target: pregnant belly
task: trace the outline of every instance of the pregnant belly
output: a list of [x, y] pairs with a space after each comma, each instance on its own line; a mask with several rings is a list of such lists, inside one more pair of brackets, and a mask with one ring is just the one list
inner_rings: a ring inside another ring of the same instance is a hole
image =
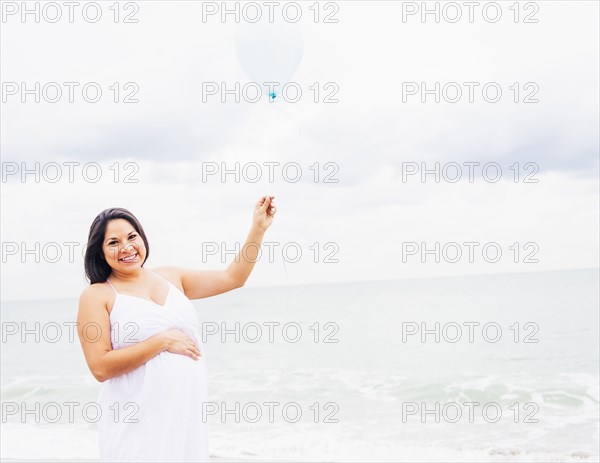
[[158, 355], [145, 364], [144, 378], [145, 388], [172, 392], [183, 389], [188, 390], [195, 387], [200, 387], [204, 385], [206, 381], [206, 374], [205, 361], [202, 356], [198, 361], [184, 355], [167, 352], [163, 352]]
[[166, 406], [171, 403], [178, 403], [193, 397], [200, 396], [205, 400], [206, 394], [206, 367], [204, 357], [196, 360], [186, 356], [165, 351], [159, 354], [138, 368], [128, 373], [115, 377], [101, 385], [100, 402], [107, 405], [116, 402], [123, 404], [131, 401], [141, 406], [147, 406], [151, 404]]

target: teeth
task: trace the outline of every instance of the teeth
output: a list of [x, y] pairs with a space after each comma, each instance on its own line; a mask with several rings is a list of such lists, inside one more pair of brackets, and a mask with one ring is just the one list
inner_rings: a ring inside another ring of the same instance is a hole
[[134, 254], [125, 258], [120, 259], [123, 261], [131, 261], [137, 256], [137, 252], [136, 254]]

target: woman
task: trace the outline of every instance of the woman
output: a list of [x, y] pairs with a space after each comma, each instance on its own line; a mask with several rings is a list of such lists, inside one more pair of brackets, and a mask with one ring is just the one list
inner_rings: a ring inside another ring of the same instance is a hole
[[[127, 209], [115, 208], [102, 211], [91, 224], [85, 257], [85, 272], [91, 284], [81, 293], [78, 315], [78, 332], [86, 362], [93, 376], [102, 383], [97, 408], [101, 414], [98, 423], [101, 461], [208, 461], [208, 446], [203, 404], [206, 400], [206, 366], [203, 356], [199, 320], [190, 300], [205, 298], [242, 287], [251, 273], [265, 232], [272, 223], [276, 210], [272, 196], [263, 196], [255, 206], [252, 226], [240, 255], [225, 270], [211, 271], [165, 266], [151, 270], [143, 267], [149, 255], [149, 246], [144, 230], [136, 218]], [[174, 252], [186, 252], [180, 246]]]

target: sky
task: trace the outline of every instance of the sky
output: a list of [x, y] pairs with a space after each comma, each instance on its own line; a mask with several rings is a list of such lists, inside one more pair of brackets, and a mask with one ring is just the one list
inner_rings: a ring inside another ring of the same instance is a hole
[[[82, 253], [93, 218], [106, 207], [126, 207], [139, 218], [152, 245], [148, 268], [165, 265], [204, 269], [226, 268], [234, 254], [207, 256], [203, 249], [215, 242], [219, 252], [242, 245], [250, 228], [253, 206], [262, 195], [274, 194], [278, 215], [265, 237], [275, 251], [262, 255], [246, 285], [260, 286], [598, 268], [598, 51], [598, 3], [550, 1], [499, 3], [500, 13], [487, 1], [470, 16], [466, 2], [427, 2], [428, 8], [441, 13], [421, 16], [423, 2], [353, 1], [306, 3], [281, 2], [272, 25], [252, 22], [252, 4], [227, 1], [227, 7], [241, 12], [220, 17], [223, 2], [120, 2], [117, 19], [109, 3], [100, 3], [101, 17], [94, 23], [94, 7], [73, 11], [73, 22], [63, 1], [47, 7], [47, 2], [28, 2], [40, 14], [21, 15], [21, 2], [3, 2], [0, 39], [2, 181], [1, 186], [2, 300], [78, 297], [85, 284]], [[290, 90], [301, 88], [301, 97], [294, 103], [294, 92], [252, 102], [250, 94], [210, 94], [206, 88], [231, 89], [262, 79], [282, 80]], [[24, 169], [34, 170], [39, 162], [40, 178], [20, 175]], [[241, 176], [219, 176], [223, 169], [234, 170], [238, 162]], [[268, 4], [254, 1], [266, 18]], [[301, 17], [295, 24], [288, 21], [300, 7]]]

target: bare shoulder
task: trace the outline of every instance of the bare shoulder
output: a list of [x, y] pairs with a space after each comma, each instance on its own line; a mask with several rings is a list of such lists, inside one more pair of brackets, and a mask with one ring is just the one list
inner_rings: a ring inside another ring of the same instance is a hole
[[79, 301], [80, 303], [80, 309], [92, 308], [101, 306], [108, 310], [108, 305], [110, 294], [108, 290], [111, 290], [104, 283], [95, 283], [85, 287], [81, 293]]
[[104, 283], [96, 283], [89, 285], [83, 289], [80, 296], [80, 300], [87, 300], [96, 298], [104, 293], [105, 287]]
[[160, 275], [168, 280], [174, 285], [183, 291], [182, 279], [183, 269], [179, 267], [173, 266], [160, 266], [162, 267], [157, 267], [150, 270]]

